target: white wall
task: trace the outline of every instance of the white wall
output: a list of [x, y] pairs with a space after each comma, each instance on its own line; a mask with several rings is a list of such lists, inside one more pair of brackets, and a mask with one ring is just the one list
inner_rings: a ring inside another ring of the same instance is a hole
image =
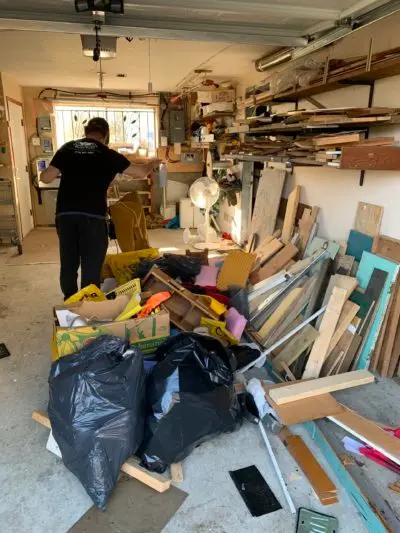
[[[366, 172], [363, 187], [359, 186], [360, 172], [318, 167], [297, 167], [287, 180], [284, 191], [285, 198], [295, 185], [302, 185], [301, 203], [320, 206], [319, 221], [320, 225], [318, 234], [331, 239], [346, 240], [353, 225], [358, 200], [384, 206], [384, 212], [381, 233], [400, 239], [400, 171], [392, 172]], [[400, 17], [396, 16], [371, 26], [342, 41], [329, 50], [330, 57], [350, 57], [367, 52], [370, 36], [374, 37], [374, 52], [400, 46], [400, 34], [399, 29]], [[364, 86], [354, 86], [314, 96], [317, 100], [327, 107], [339, 107], [350, 106], [367, 107], [369, 88]], [[400, 75], [375, 82], [374, 106], [387, 106], [400, 108]], [[394, 136], [400, 145], [400, 125], [370, 129], [370, 136]], [[252, 72], [240, 82], [239, 93], [259, 80], [266, 77], [266, 73], [262, 74]], [[299, 101], [299, 108], [313, 109], [312, 105], [306, 101]], [[280, 110], [294, 108], [290, 105], [275, 107]]]

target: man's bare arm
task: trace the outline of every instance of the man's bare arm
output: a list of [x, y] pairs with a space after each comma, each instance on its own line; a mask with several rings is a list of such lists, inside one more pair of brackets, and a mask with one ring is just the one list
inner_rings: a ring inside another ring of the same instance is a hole
[[60, 172], [57, 168], [50, 165], [49, 167], [40, 174], [40, 181], [46, 184], [48, 184], [52, 182], [59, 176]]
[[132, 179], [142, 179], [148, 176], [159, 164], [159, 160], [155, 160], [148, 163], [131, 163], [129, 167], [123, 172], [122, 177], [128, 177]]

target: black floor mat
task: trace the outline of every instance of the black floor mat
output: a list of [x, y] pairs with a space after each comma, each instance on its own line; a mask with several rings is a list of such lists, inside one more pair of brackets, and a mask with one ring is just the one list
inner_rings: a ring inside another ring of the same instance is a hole
[[229, 472], [230, 475], [252, 516], [257, 517], [276, 511], [282, 508], [279, 502], [255, 465], [238, 470]]

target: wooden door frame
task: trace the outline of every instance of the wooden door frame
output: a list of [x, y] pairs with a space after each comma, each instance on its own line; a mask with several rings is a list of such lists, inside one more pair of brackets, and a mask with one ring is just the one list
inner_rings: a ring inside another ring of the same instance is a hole
[[[14, 202], [18, 205], [18, 215], [19, 229], [20, 237], [21, 241], [27, 236], [23, 237], [22, 226], [22, 219], [20, 209], [20, 201], [18, 189], [16, 180], [17, 178], [15, 170], [16, 168], [12, 133], [10, 121], [10, 108], [9, 104], [12, 103], [20, 107], [22, 112], [23, 122], [22, 126], [24, 129], [25, 146], [27, 162], [27, 171], [30, 180], [29, 163], [29, 151], [26, 142], [25, 117], [23, 103], [11, 97], [6, 96], [7, 107], [7, 111], [8, 115], [7, 119], [9, 135], [9, 140], [11, 156], [12, 170], [14, 194], [17, 201], [18, 202]], [[31, 218], [32, 216], [33, 230], [35, 226], [35, 223], [33, 213], [33, 204], [31, 192], [31, 188], [29, 185], [29, 195], [31, 207], [30, 212]]]

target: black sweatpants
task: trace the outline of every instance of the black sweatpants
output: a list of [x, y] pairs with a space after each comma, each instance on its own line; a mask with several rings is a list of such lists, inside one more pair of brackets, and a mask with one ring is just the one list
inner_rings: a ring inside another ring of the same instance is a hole
[[61, 269], [60, 274], [60, 282], [62, 291], [66, 299], [76, 293], [78, 289], [77, 279], [79, 266], [81, 267], [81, 289], [93, 283], [100, 287], [101, 277], [101, 272], [108, 246], [108, 237], [106, 220], [82, 214], [66, 214], [57, 216], [56, 221], [57, 232], [59, 237]]

